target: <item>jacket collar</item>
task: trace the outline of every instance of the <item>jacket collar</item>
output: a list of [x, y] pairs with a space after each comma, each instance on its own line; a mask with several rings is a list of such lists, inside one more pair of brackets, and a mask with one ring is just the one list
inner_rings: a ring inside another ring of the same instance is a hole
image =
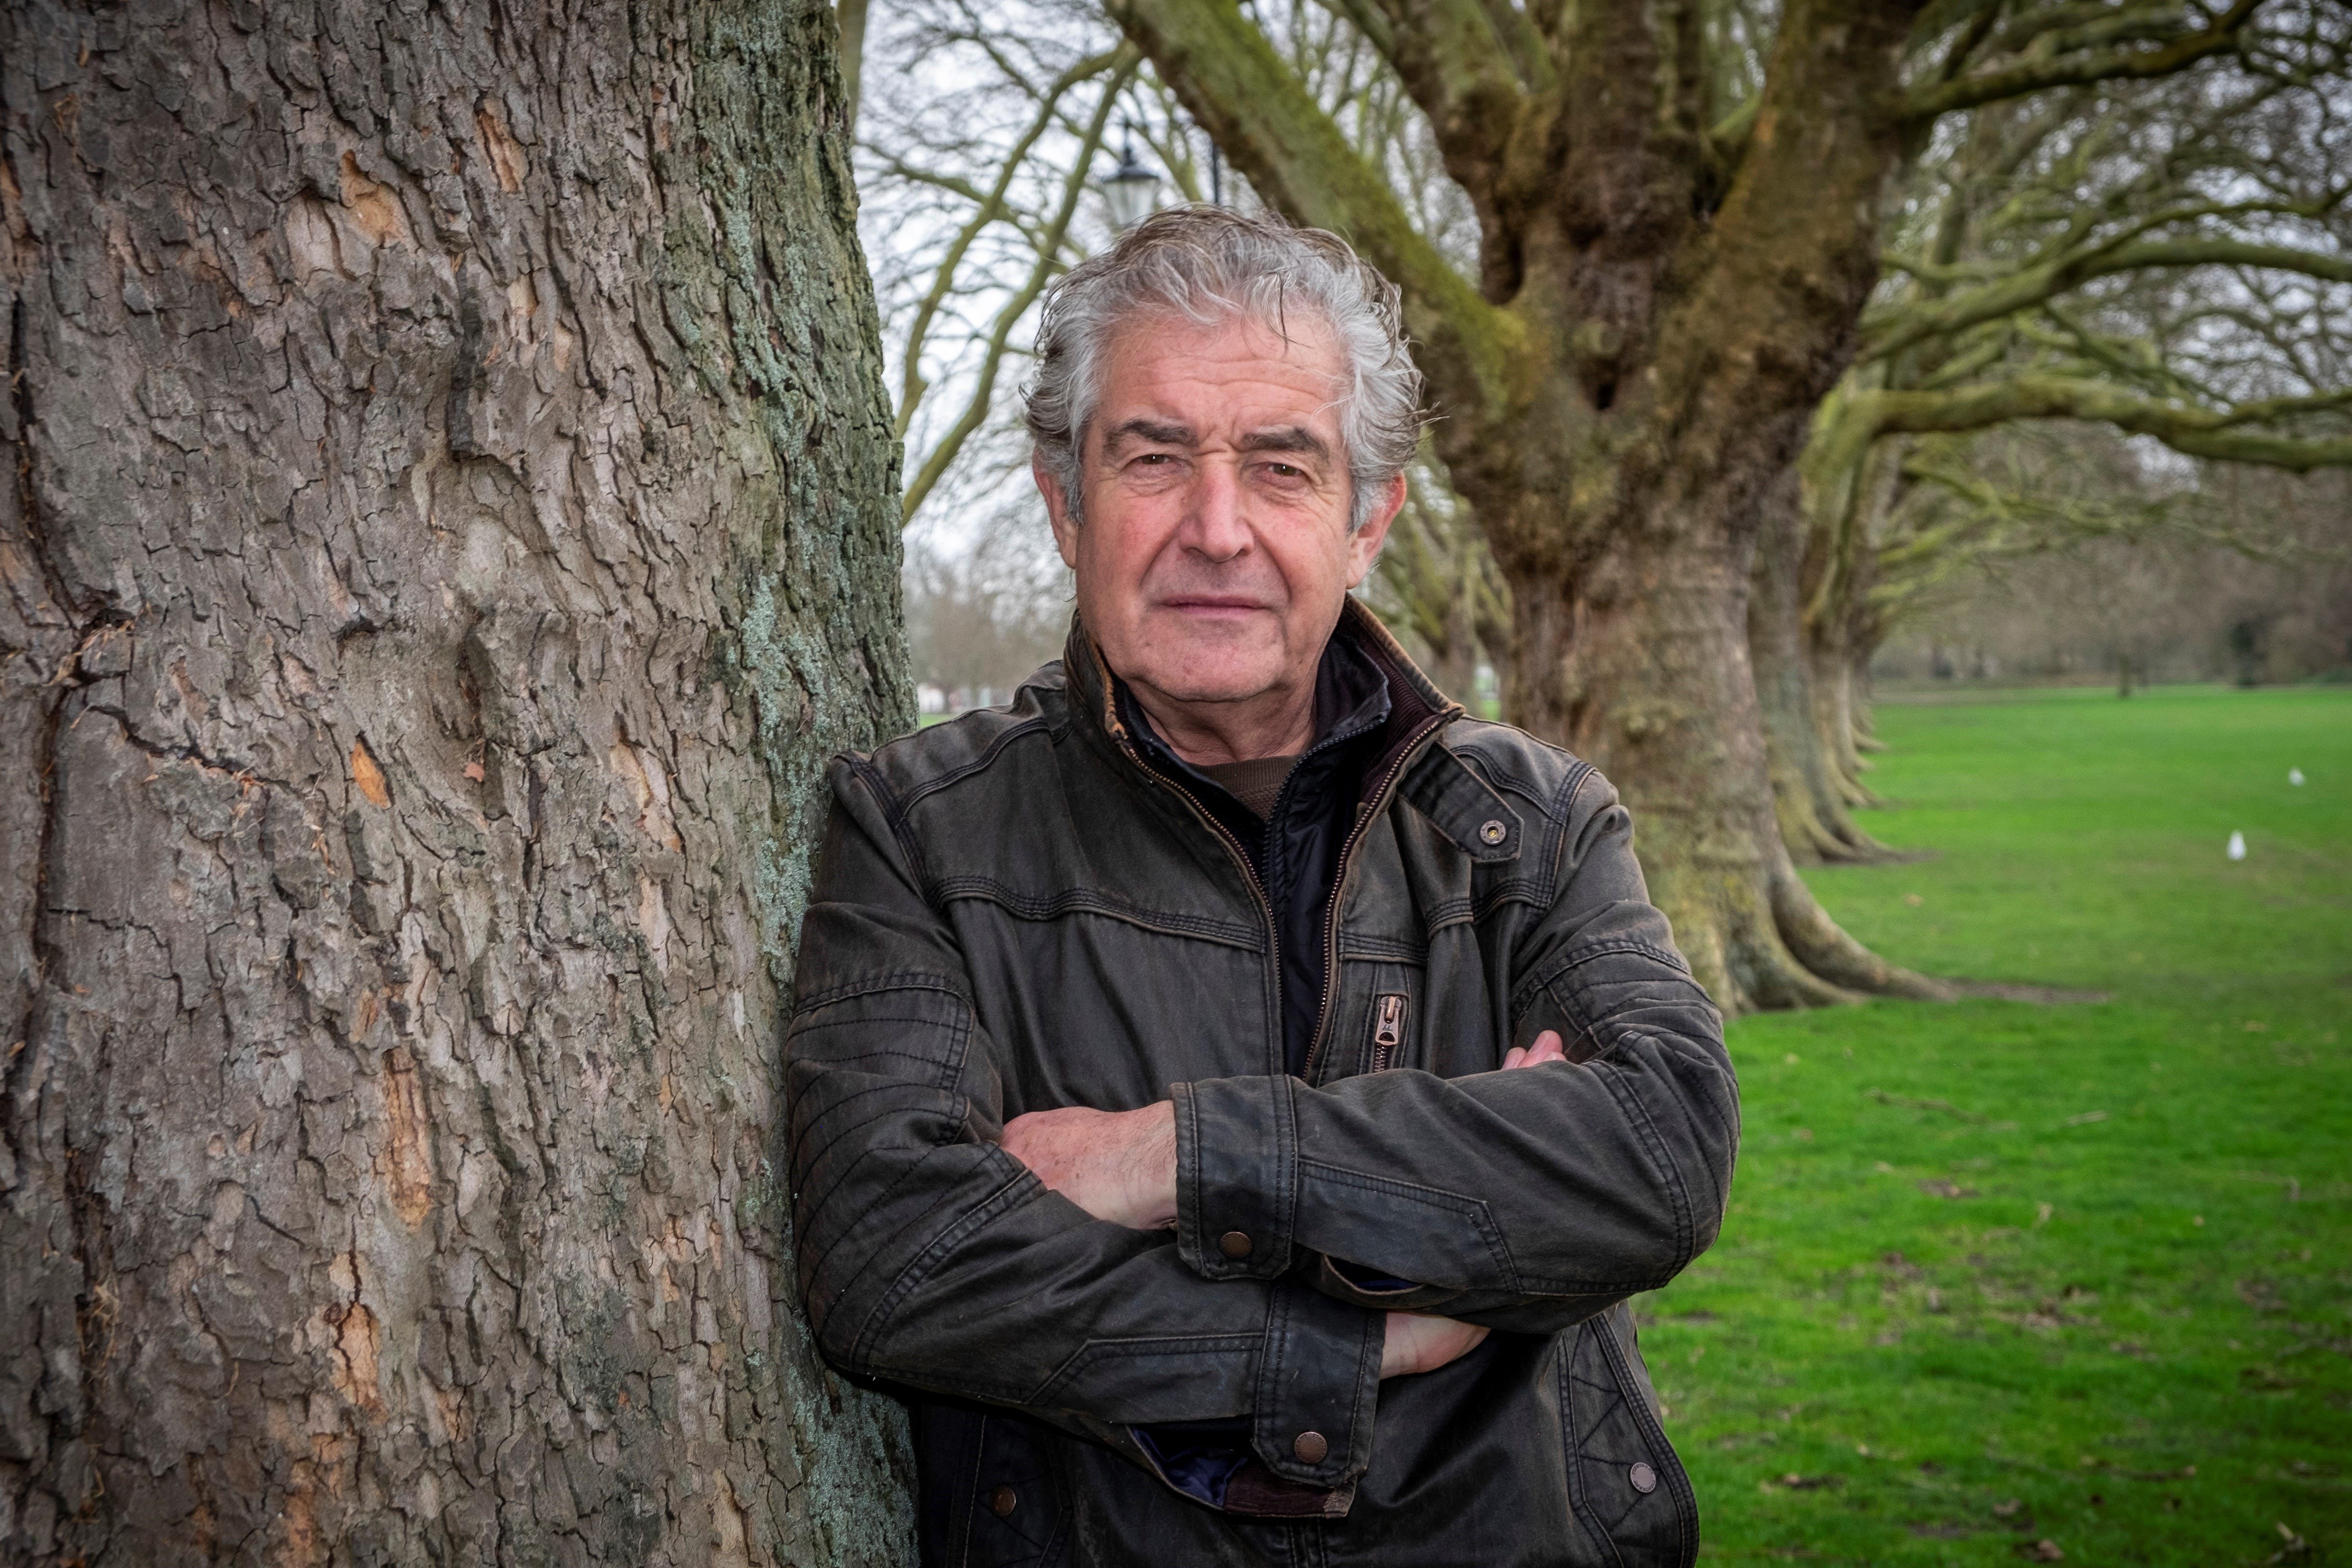
[[[1389, 706], [1364, 776], [1371, 788], [1401, 769], [1398, 790], [1437, 830], [1475, 862], [1491, 863], [1517, 858], [1524, 836], [1523, 823], [1511, 805], [1442, 742], [1443, 732], [1465, 711], [1428, 680], [1378, 617], [1352, 594], [1346, 598], [1333, 637], [1348, 638], [1388, 684]], [[1074, 615], [1063, 661], [1076, 723], [1133, 767], [1145, 767], [1135, 749], [1136, 739], [1118, 712], [1117, 684], [1097, 645]]]

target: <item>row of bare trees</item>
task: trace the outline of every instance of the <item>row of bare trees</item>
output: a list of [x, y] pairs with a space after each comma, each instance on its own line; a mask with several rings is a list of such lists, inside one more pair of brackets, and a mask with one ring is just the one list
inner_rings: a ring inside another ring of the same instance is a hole
[[[1013, 16], [945, 0], [908, 0], [868, 46], [891, 52], [900, 97], [866, 107], [866, 228], [900, 369], [910, 514], [930, 519], [1017, 481], [1018, 435], [1003, 416], [1035, 291], [1107, 234], [1084, 195], [1131, 124], [1181, 199], [1199, 199], [1207, 143], [1247, 178], [1246, 199], [1346, 234], [1398, 281], [1443, 416], [1375, 595], [1458, 691], [1481, 658], [1501, 670], [1507, 716], [1599, 761], [1643, 815], [1644, 866], [1704, 978], [1735, 1007], [1803, 1005], [1864, 992], [1942, 994], [1850, 942], [1805, 892], [1796, 863], [1878, 853], [1855, 819], [1867, 728], [1856, 677], [1900, 619], [1979, 562], [2165, 530], [2265, 548], [2260, 519], [2223, 518], [2204, 500], [2212, 464], [2305, 468], [2352, 462], [2346, 193], [2352, 167], [2341, 108], [2352, 19], [2317, 0], [2060, 0], [1559, 5], [1540, 0], [1039, 1]], [[931, 382], [959, 388], [954, 418], [923, 415]], [[941, 331], [958, 299], [982, 307]]]

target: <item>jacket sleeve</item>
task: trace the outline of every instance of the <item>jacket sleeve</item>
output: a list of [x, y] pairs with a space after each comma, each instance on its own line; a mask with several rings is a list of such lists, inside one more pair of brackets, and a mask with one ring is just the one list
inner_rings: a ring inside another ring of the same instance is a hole
[[950, 925], [921, 894], [919, 846], [884, 784], [859, 758], [835, 764], [831, 818], [799, 951], [795, 1005], [786, 1042], [786, 1105], [799, 1283], [821, 1351], [845, 1371], [1015, 1406], [1117, 1447], [1130, 1447], [1129, 1426], [1249, 1415], [1252, 1450], [1283, 1481], [1327, 1489], [1345, 1484], [1369, 1463], [1384, 1323], [1381, 1312], [1336, 1300], [1298, 1279], [1209, 1282], [1181, 1260], [1173, 1236], [1101, 1222], [1052, 1191], [1000, 1146], [1003, 1108], [994, 1051], [974, 1009], [971, 981]]
[[[1176, 1085], [1181, 1252], [1205, 1279], [1273, 1278], [1304, 1258], [1324, 1292], [1358, 1304], [1431, 1311], [1508, 1330], [1549, 1333], [1669, 1279], [1713, 1241], [1720, 1226], [1738, 1136], [1738, 1090], [1717, 1014], [1675, 949], [1664, 916], [1648, 901], [1626, 813], [1604, 782], [1589, 773], [1580, 788], [1551, 905], [1518, 942], [1510, 967], [1511, 1037], [1495, 1051], [1558, 1029], [1571, 1060], [1446, 1079], [1420, 1070], [1389, 1070], [1312, 1089], [1296, 1078], [1237, 1078]], [[1254, 1240], [1244, 1260], [1227, 1259], [1212, 1241], [1236, 1228]]]

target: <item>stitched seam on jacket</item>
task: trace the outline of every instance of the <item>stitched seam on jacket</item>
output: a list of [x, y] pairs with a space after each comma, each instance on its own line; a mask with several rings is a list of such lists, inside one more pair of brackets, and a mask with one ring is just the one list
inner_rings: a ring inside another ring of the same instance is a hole
[[[813, 1282], [827, 1279], [835, 1256], [859, 1236], [861, 1226], [855, 1221], [840, 1226], [820, 1249], [808, 1257], [803, 1270]], [[941, 1198], [903, 1222], [887, 1237], [863, 1237], [869, 1245], [862, 1264], [856, 1261], [845, 1270], [852, 1280], [866, 1271], [878, 1255], [890, 1250], [890, 1243], [939, 1212], [947, 1201]], [[921, 1174], [939, 1152], [936, 1147], [925, 1152], [898, 1174], [888, 1188], [870, 1201], [864, 1213], [877, 1212]], [[845, 1184], [855, 1169], [854, 1164], [831, 1184], [825, 1201]], [[841, 1289], [845, 1295], [850, 1287], [845, 1284]]]
[[[1187, 1081], [1171, 1085], [1171, 1100], [1177, 1115], [1182, 1119], [1179, 1135], [1179, 1173], [1184, 1188], [1180, 1194], [1178, 1235], [1180, 1259], [1205, 1277], [1208, 1272], [1206, 1241], [1201, 1184], [1201, 1142], [1194, 1086]], [[1193, 1157], [1189, 1163], [1182, 1159], [1187, 1131]]]
[[1342, 961], [1351, 961], [1418, 964], [1426, 963], [1426, 946], [1398, 940], [1365, 934], [1342, 937], [1340, 954]]
[[[867, 1148], [846, 1148], [838, 1161], [832, 1158], [835, 1146], [848, 1143], [867, 1128], [905, 1117], [908, 1107], [899, 1096], [924, 1093], [918, 1086], [894, 1084], [884, 1087], [859, 1089], [842, 1097], [818, 1115], [795, 1123], [793, 1136], [804, 1142], [815, 1136], [818, 1124], [843, 1121], [858, 1101], [888, 1096], [882, 1107], [844, 1125], [828, 1125], [824, 1137], [824, 1152], [795, 1166], [799, 1180], [813, 1184], [829, 1170], [821, 1191], [811, 1184], [796, 1199], [796, 1211], [815, 1216], [827, 1207], [843, 1184], [852, 1179], [866, 1161], [888, 1157], [883, 1151]], [[928, 1146], [913, 1143], [899, 1146], [897, 1152], [913, 1156], [919, 1165], [952, 1143], [935, 1142]], [[860, 1215], [875, 1213], [906, 1178], [903, 1173], [888, 1189], [860, 1205]], [[843, 1235], [855, 1233], [856, 1226], [844, 1226]]]
[[1222, 1333], [1186, 1339], [1168, 1337], [1088, 1341], [1055, 1369], [1023, 1402], [1031, 1408], [1048, 1405], [1050, 1395], [1060, 1391], [1062, 1385], [1098, 1362], [1165, 1356], [1188, 1356], [1225, 1353], [1236, 1350], [1254, 1357], [1261, 1346], [1261, 1337], [1245, 1333]]
[[1673, 1274], [1642, 1276], [1634, 1279], [1560, 1279], [1528, 1275], [1522, 1281], [1523, 1295], [1569, 1299], [1592, 1297], [1620, 1299], [1630, 1293], [1664, 1288], [1673, 1280]]
[[[976, 1021], [969, 1000], [960, 993], [940, 986], [899, 985], [864, 990], [856, 994], [876, 994], [890, 992], [929, 990], [949, 995], [957, 1005], [957, 1016], [951, 1020], [919, 1020], [929, 1028], [950, 1031], [951, 1043], [938, 1063], [939, 1072], [932, 1088], [951, 1093], [963, 1076]], [[814, 1013], [849, 999], [843, 996], [822, 996], [796, 1009], [786, 1037], [788, 1043], [813, 1026]], [[893, 1019], [855, 1019], [835, 1026], [854, 1027], [865, 1023], [905, 1021]]]
[[974, 759], [920, 782], [908, 789], [901, 804], [908, 809], [925, 797], [986, 769], [994, 763], [1006, 746], [1027, 734], [1047, 731], [1047, 721], [1041, 716], [1025, 720], [997, 735]]
[[1557, 813], [1549, 813], [1556, 823], [1555, 838], [1550, 856], [1552, 887], [1556, 892], [1567, 873], [1567, 857], [1574, 837], [1576, 802], [1588, 782], [1598, 776], [1598, 770], [1591, 763], [1580, 760], [1570, 770], [1561, 787]]
[[1675, 1259], [1667, 1270], [1668, 1277], [1680, 1272], [1696, 1254], [1696, 1239], [1689, 1187], [1681, 1169], [1673, 1159], [1647, 1108], [1632, 1087], [1622, 1068], [1603, 1059], [1587, 1064], [1620, 1104], [1629, 1124], [1636, 1130], [1673, 1204], [1675, 1237]]
[[1456, 1214], [1470, 1221], [1489, 1248], [1490, 1258], [1506, 1286], [1517, 1293], [1520, 1273], [1486, 1202], [1420, 1184], [1331, 1165], [1310, 1159], [1300, 1160], [1301, 1173], [1311, 1172], [1322, 1180], [1399, 1198]]
[[1280, 1254], [1286, 1259], [1295, 1244], [1298, 1204], [1300, 1200], [1299, 1152], [1295, 1094], [1300, 1081], [1286, 1075], [1273, 1079], [1276, 1146], [1274, 1181], [1277, 1190]]
[[1170, 911], [1152, 910], [1095, 889], [1074, 889], [1043, 899], [1024, 895], [995, 878], [969, 874], [941, 879], [932, 889], [940, 904], [967, 898], [995, 903], [1021, 919], [1044, 921], [1075, 912], [1097, 913], [1150, 930], [1216, 940], [1254, 952], [1264, 951], [1263, 935], [1241, 924]]
[[1499, 881], [1477, 903], [1472, 919], [1481, 922], [1507, 903], [1518, 903], [1547, 909], [1553, 900], [1549, 895], [1540, 878], [1519, 874]]
[[793, 1021], [810, 1009], [851, 996], [888, 990], [927, 990], [943, 992], [969, 1005], [963, 990], [950, 976], [933, 972], [896, 972], [885, 974], [863, 976], [795, 999]]
[[[1619, 937], [1570, 950], [1521, 982], [1513, 995], [1513, 1011], [1523, 1011], [1537, 993], [1565, 981], [1580, 1000], [1593, 989], [1588, 982], [1568, 979], [1572, 972], [1600, 958], [1631, 954], [1665, 964], [1675, 977], [1691, 984], [1696, 998], [1704, 1000], [1704, 994], [1696, 986], [1685, 962], [1675, 952], [1634, 939]], [[1595, 1033], [1593, 1026], [1601, 1021], [1581, 1006], [1569, 1007], [1569, 997], [1559, 998], [1588, 1033]]]
[[[1276, 1386], [1287, 1350], [1286, 1332], [1288, 1315], [1288, 1298], [1278, 1286], [1267, 1291], [1269, 1320], [1265, 1337], [1264, 1348], [1257, 1363], [1257, 1375], [1253, 1395], [1253, 1437], [1262, 1428], [1274, 1425]], [[1265, 1457], [1262, 1453], [1255, 1456], [1264, 1463]]]
[[1622, 1568], [1622, 1558], [1611, 1533], [1601, 1528], [1583, 1472], [1585, 1431], [1576, 1417], [1574, 1361], [1578, 1346], [1585, 1334], [1595, 1332], [1591, 1319], [1579, 1325], [1575, 1335], [1559, 1357], [1559, 1405], [1561, 1413], [1570, 1512], [1579, 1526], [1608, 1554], [1608, 1560]]
[[868, 1347], [883, 1334], [892, 1313], [950, 1257], [956, 1246], [995, 1221], [1037, 1199], [1047, 1190], [1016, 1163], [1016, 1169], [1000, 1187], [940, 1232], [910, 1259], [860, 1327], [849, 1356], [854, 1370], [875, 1372]]
[[1617, 1381], [1621, 1394], [1653, 1455], [1663, 1461], [1653, 1468], [1672, 1486], [1675, 1528], [1682, 1550], [1675, 1561], [1685, 1565], [1696, 1559], [1697, 1505], [1686, 1471], [1647, 1400], [1642, 1397], [1630, 1366], [1628, 1355], [1604, 1314], [1595, 1320], [1604, 1357]]
[[908, 864], [908, 872], [928, 905], [934, 902], [928, 890], [929, 875], [921, 847], [894, 793], [868, 758], [856, 752], [844, 752], [842, 756], [855, 776], [864, 783], [882, 811]]
[[[1456, 757], [1474, 765], [1485, 783], [1498, 794], [1507, 791], [1527, 800], [1537, 811], [1556, 823], [1561, 819], [1553, 805], [1547, 804], [1547, 795], [1530, 775], [1518, 771], [1500, 758], [1489, 756], [1479, 751], [1466, 748], [1454, 751]], [[1593, 765], [1560, 749], [1544, 746], [1568, 761], [1571, 778], [1580, 771], [1591, 772]]]
[[1375, 1375], [1366, 1378], [1366, 1361], [1370, 1358], [1369, 1342], [1371, 1321], [1378, 1321], [1385, 1331], [1385, 1316], [1372, 1320], [1368, 1312], [1366, 1324], [1360, 1330], [1349, 1421], [1349, 1449], [1341, 1468], [1342, 1477], [1356, 1468], [1359, 1451], [1369, 1447], [1371, 1435], [1367, 1431], [1363, 1406], [1368, 1388], [1377, 1393], [1377, 1359], [1370, 1369]]

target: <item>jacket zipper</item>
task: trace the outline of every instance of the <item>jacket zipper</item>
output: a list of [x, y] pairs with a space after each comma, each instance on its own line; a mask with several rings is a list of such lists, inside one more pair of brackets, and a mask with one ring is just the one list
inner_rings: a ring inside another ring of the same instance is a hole
[[[1418, 756], [1428, 739], [1463, 710], [1451, 703], [1425, 720], [1402, 746], [1343, 842], [1326, 918], [1327, 950], [1316, 1025], [1300, 1077], [1311, 1086], [1328, 1020], [1338, 955], [1338, 916], [1353, 854], [1370, 823], [1385, 811], [1389, 798], [1406, 766]], [[1271, 900], [1240, 842], [1210, 814], [1188, 789], [1146, 764], [1130, 742], [1126, 726], [1117, 717], [1110, 696], [1109, 673], [1097, 650], [1092, 650], [1104, 687], [1104, 726], [1124, 754], [1145, 773], [1176, 794], [1225, 847], [1253, 894], [1265, 924], [1278, 1000], [1282, 983], [1280, 936]], [[1278, 1043], [1282, 1033], [1282, 1008], [1277, 1004], [1272, 1024]]]
[[1325, 921], [1326, 958], [1316, 1024], [1301, 1077], [1309, 1085], [1316, 1083], [1316, 1071], [1329, 1022], [1339, 961], [1339, 918], [1354, 852], [1365, 836], [1369, 825], [1383, 814], [1402, 772], [1423, 750], [1427, 741], [1461, 711], [1451, 705], [1430, 717], [1398, 751], [1397, 757], [1357, 818], [1341, 847]]
[[1384, 1071], [1390, 1067], [1402, 1042], [1406, 997], [1403, 994], [1389, 993], [1378, 996], [1373, 1035], [1372, 1072]]

